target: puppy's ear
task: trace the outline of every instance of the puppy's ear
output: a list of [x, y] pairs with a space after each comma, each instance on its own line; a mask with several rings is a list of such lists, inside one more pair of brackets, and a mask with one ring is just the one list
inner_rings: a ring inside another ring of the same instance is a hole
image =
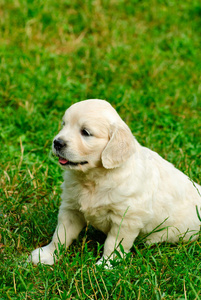
[[135, 151], [135, 139], [127, 125], [119, 127], [117, 125], [117, 127], [113, 125], [111, 131], [111, 136], [109, 141], [102, 153], [102, 157], [101, 155], [103, 167], [107, 169], [111, 169], [119, 166], [129, 158]]

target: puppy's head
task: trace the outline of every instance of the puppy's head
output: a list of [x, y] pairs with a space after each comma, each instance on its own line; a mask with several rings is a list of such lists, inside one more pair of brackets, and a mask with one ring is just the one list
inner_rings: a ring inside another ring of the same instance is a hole
[[125, 162], [134, 152], [135, 144], [134, 138], [128, 126], [124, 123], [115, 110], [109, 103], [103, 100], [87, 100], [73, 104], [66, 112], [63, 119], [63, 127], [53, 141], [53, 153], [58, 156], [60, 165], [65, 169], [69, 168], [79, 170], [85, 172], [96, 167], [103, 167], [107, 169], [111, 169], [119, 166]]

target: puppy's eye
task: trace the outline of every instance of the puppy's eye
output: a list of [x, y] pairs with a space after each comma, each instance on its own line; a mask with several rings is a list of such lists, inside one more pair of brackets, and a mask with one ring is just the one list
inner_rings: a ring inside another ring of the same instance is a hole
[[87, 136], [85, 137], [89, 136], [93, 136], [92, 135], [88, 130], [84, 128], [84, 129], [81, 130], [81, 135], [83, 136]]

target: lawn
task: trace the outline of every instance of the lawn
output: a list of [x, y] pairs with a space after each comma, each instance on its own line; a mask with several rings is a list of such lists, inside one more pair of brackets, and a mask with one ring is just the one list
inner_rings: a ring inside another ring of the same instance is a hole
[[0, 299], [165, 299], [201, 299], [201, 237], [196, 241], [185, 244], [181, 241], [178, 245], [162, 244], [148, 246], [141, 240], [137, 240], [130, 254], [110, 270], [94, 265], [102, 252], [104, 239], [104, 235], [89, 226], [66, 251], [61, 249], [61, 259], [53, 266], [38, 265], [34, 267], [26, 261], [32, 250], [49, 242], [55, 229], [60, 201], [60, 186], [62, 182], [62, 173], [56, 161], [51, 154], [52, 139], [61, 126], [61, 119], [64, 112], [72, 103], [82, 100], [92, 98], [106, 99], [111, 103], [129, 126], [140, 143], [154, 150], [172, 163], [195, 181], [201, 184], [201, 4], [200, 0], [93, 0], [34, 0], [0, 0], [0, 133], [1, 137], [0, 158], [0, 258]]

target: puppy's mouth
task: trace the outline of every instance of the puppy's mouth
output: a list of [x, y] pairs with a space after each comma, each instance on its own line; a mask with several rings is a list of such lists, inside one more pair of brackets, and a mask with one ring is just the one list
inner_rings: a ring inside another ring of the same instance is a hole
[[65, 159], [65, 158], [59, 156], [59, 163], [63, 166], [70, 165], [68, 166], [73, 166], [84, 165], [88, 163], [87, 161], [75, 162], [70, 161]]

